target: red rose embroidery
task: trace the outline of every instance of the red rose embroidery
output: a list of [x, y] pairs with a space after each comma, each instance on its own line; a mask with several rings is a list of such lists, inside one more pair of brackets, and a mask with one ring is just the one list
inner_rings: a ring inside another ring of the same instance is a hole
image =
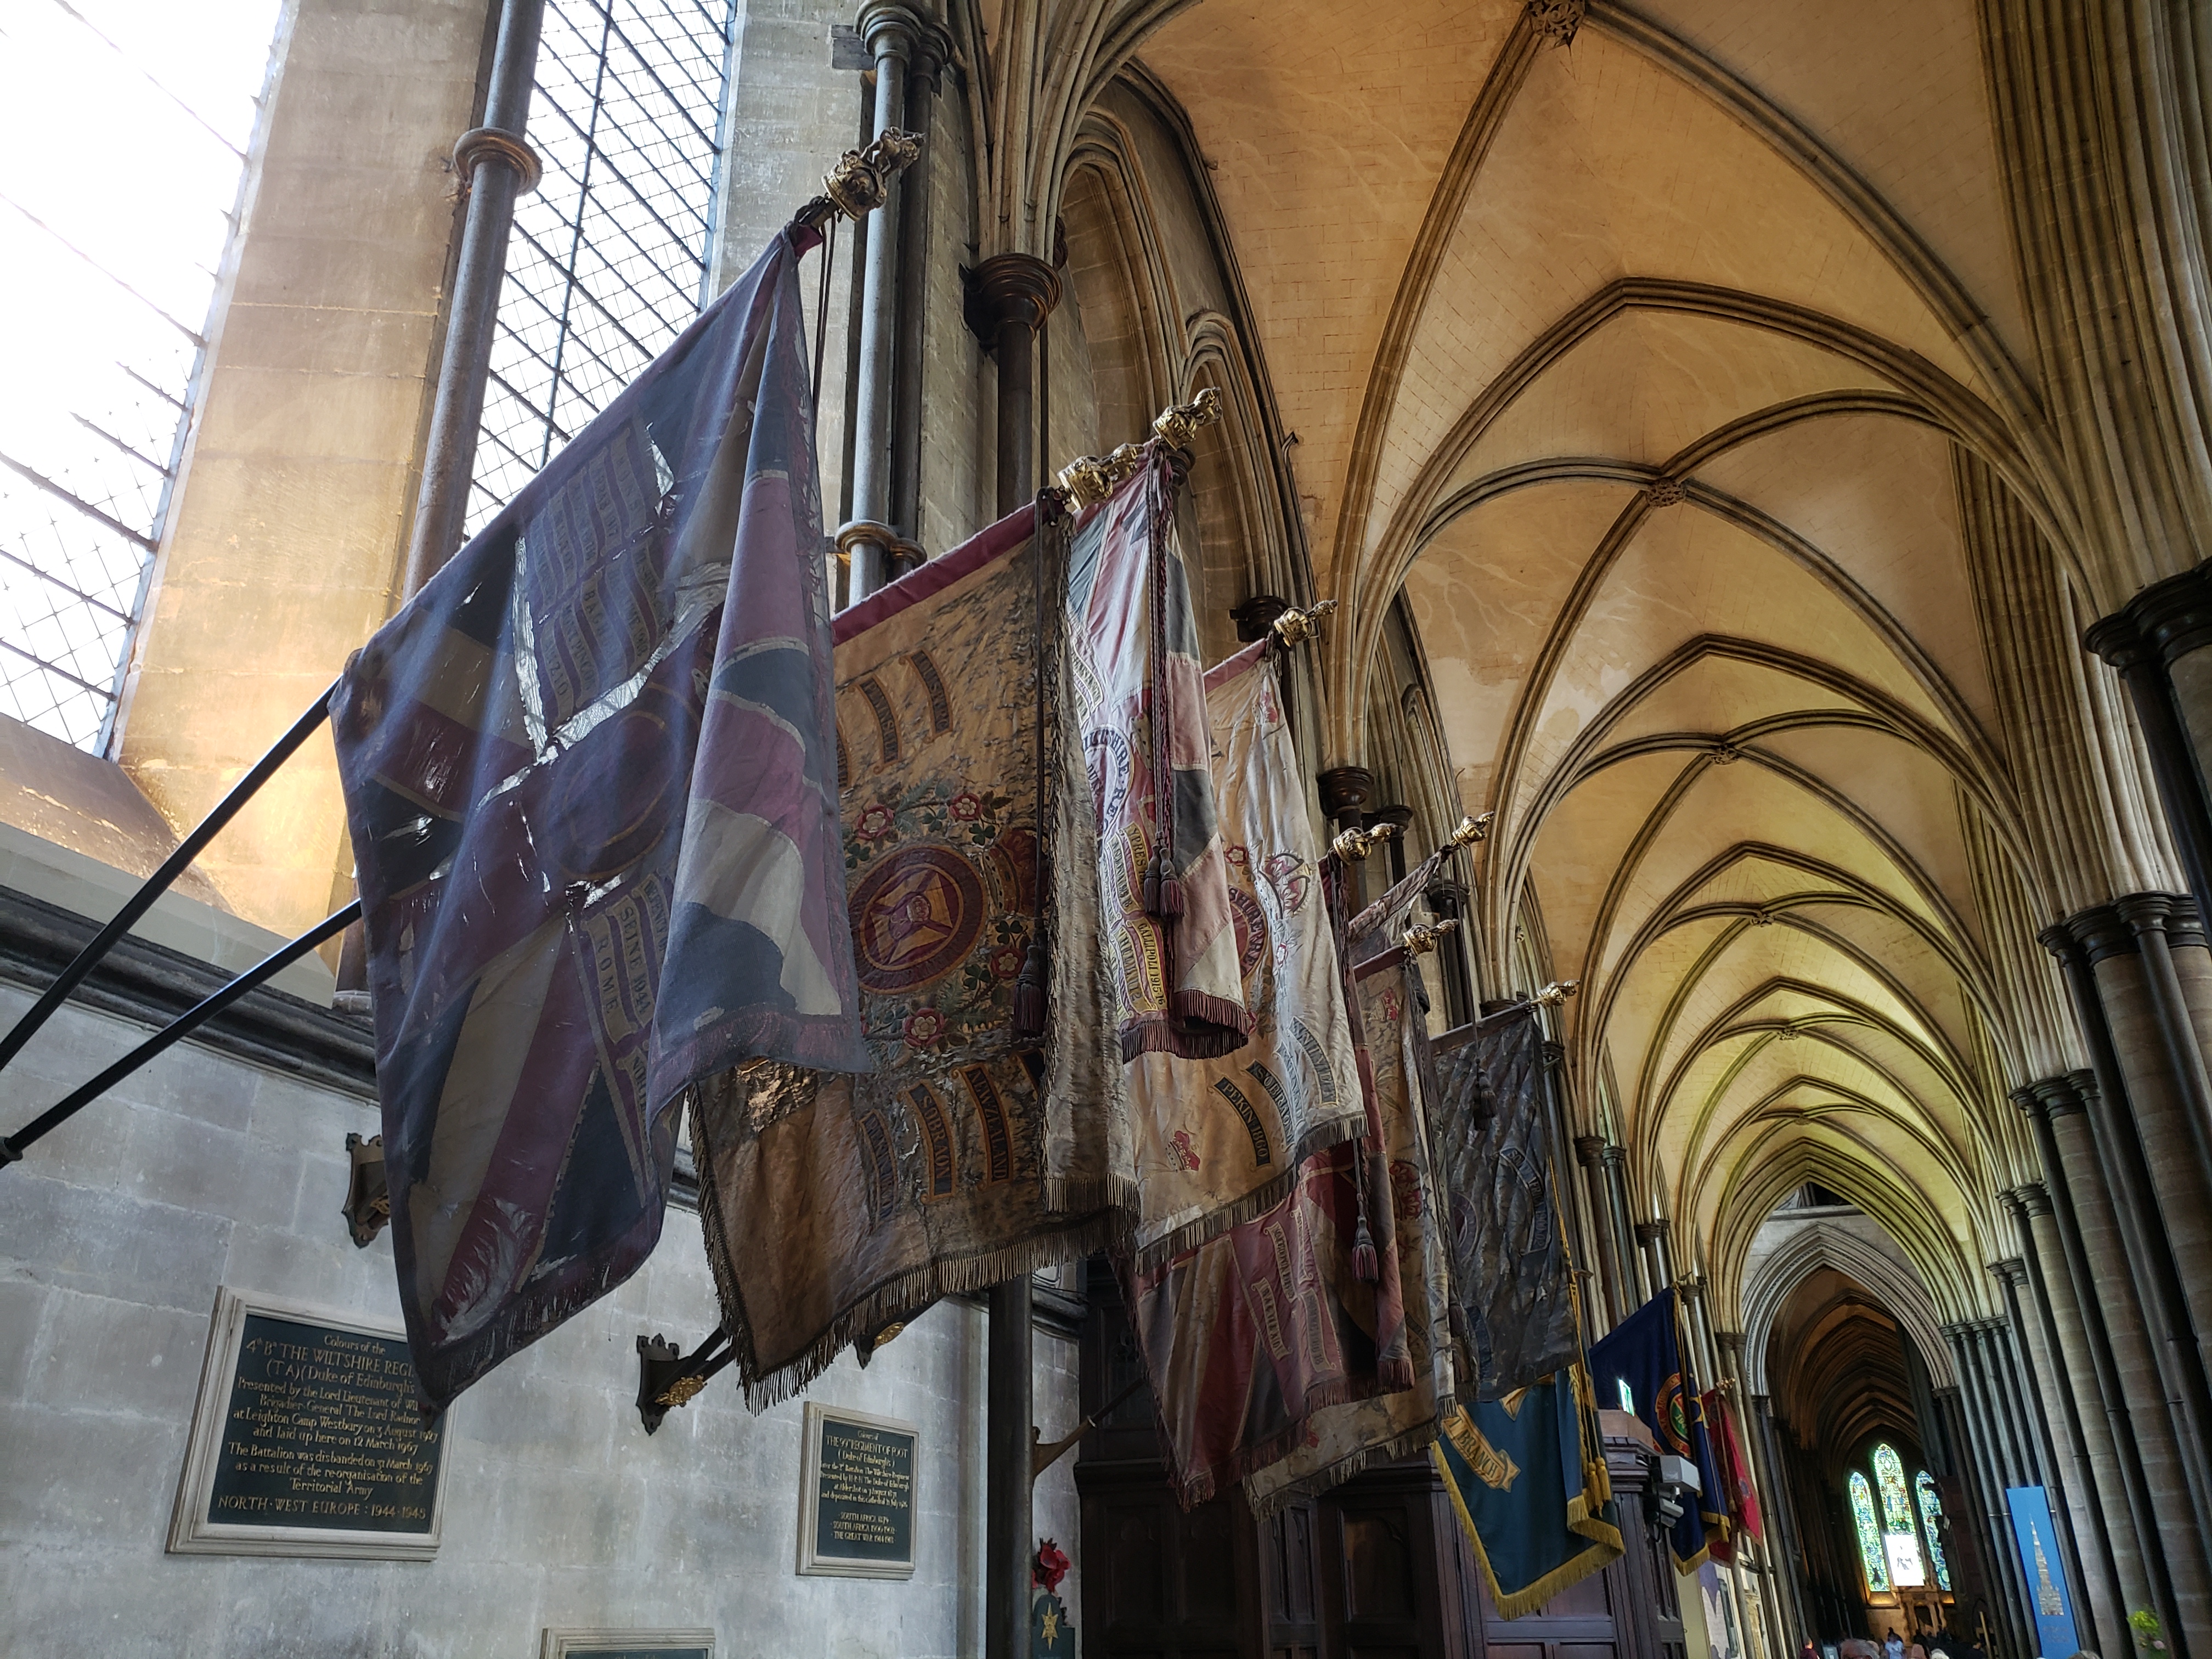
[[878, 803], [864, 809], [855, 825], [854, 833], [860, 840], [872, 842], [883, 840], [892, 834], [895, 825], [894, 813], [887, 805]]
[[902, 1024], [902, 1036], [908, 1046], [921, 1048], [933, 1045], [941, 1039], [946, 1029], [946, 1023], [941, 1012], [933, 1007], [923, 1007], [911, 1012]]
[[952, 817], [962, 822], [975, 822], [982, 816], [983, 805], [981, 799], [972, 793], [963, 792], [951, 799], [948, 805], [948, 811]]
[[1003, 981], [1013, 979], [1019, 974], [1025, 956], [1023, 948], [1018, 945], [1006, 945], [994, 952], [989, 959], [989, 970], [995, 978]]

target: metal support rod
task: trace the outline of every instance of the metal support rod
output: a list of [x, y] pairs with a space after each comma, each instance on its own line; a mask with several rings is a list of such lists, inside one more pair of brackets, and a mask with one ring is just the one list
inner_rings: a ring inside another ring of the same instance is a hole
[[[467, 204], [426, 445], [403, 591], [410, 597], [459, 550], [488, 379], [489, 361], [515, 204], [524, 178], [516, 157], [495, 146], [484, 146], [466, 183]], [[485, 129], [523, 144], [538, 50], [544, 0], [504, 0], [483, 118]]]
[[[898, 329], [901, 191], [892, 189], [866, 226], [860, 307], [860, 357], [853, 452], [852, 524], [839, 539], [850, 556], [849, 598], [856, 603], [889, 580], [891, 501], [895, 350]], [[913, 53], [915, 18], [901, 5], [873, 5], [863, 12], [860, 27], [876, 61], [872, 137], [903, 129], [908, 61]]]
[[950, 43], [936, 27], [925, 24], [916, 34], [908, 62], [905, 108], [907, 126], [924, 151], [923, 160], [909, 173], [898, 211], [897, 325], [895, 354], [889, 521], [904, 537], [918, 544], [921, 538], [921, 456], [928, 288], [928, 246], [931, 220], [927, 145], [942, 64], [951, 54]]
[[60, 1125], [125, 1076], [140, 1068], [357, 919], [362, 910], [357, 899], [332, 915], [205, 999], [37, 1117], [18, 1135], [0, 1139], [0, 1168], [18, 1160], [23, 1150]]
[[96, 965], [279, 768], [327, 719], [329, 701], [337, 689], [335, 682], [212, 810], [77, 955], [4, 1037], [0, 1037], [0, 1068], [4, 1068]]

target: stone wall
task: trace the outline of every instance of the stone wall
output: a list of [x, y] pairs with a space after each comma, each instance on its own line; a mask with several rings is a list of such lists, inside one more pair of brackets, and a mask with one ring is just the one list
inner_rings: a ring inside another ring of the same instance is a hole
[[[8, 1610], [7, 1650], [63, 1659], [368, 1655], [444, 1659], [535, 1655], [543, 1626], [713, 1627], [718, 1659], [829, 1655], [868, 1659], [975, 1654], [981, 1647], [985, 1314], [973, 1304], [940, 1304], [861, 1369], [845, 1358], [804, 1397], [916, 1422], [921, 1428], [916, 1575], [904, 1583], [796, 1576], [802, 1401], [752, 1416], [725, 1376], [647, 1437], [636, 1418], [635, 1336], [655, 1332], [691, 1346], [717, 1319], [695, 1216], [675, 1211], [651, 1264], [617, 1292], [490, 1375], [452, 1407], [442, 1547], [429, 1564], [170, 1555], [164, 1551], [218, 1285], [398, 1323], [389, 1235], [357, 1251], [341, 1218], [347, 1132], [375, 1133], [373, 1104], [188, 1046], [173, 1050], [0, 1173], [0, 1605]], [[10, 1071], [11, 1123], [141, 1037], [132, 1024], [67, 1009]], [[1037, 1333], [1039, 1425], [1049, 1439], [1077, 1419], [1074, 1345]], [[1039, 1484], [1037, 1527], [1072, 1545], [1077, 1528], [1070, 1459]], [[0, 1022], [14, 1020], [28, 998], [0, 990]]]

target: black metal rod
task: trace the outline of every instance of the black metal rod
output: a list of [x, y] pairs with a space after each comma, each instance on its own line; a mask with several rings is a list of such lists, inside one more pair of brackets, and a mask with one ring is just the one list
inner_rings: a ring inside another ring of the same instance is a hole
[[[410, 596], [459, 550], [489, 374], [489, 356], [521, 173], [507, 157], [488, 153], [477, 161], [470, 185], [406, 566], [404, 592]], [[504, 132], [519, 143], [524, 139], [538, 57], [544, 0], [504, 0], [483, 119], [485, 127]]]
[[337, 689], [336, 681], [215, 807], [62, 972], [33, 1006], [0, 1041], [0, 1069], [3, 1069], [112, 947], [279, 768], [327, 719], [329, 701]]
[[20, 1134], [0, 1139], [0, 1168], [18, 1160], [22, 1151], [60, 1125], [125, 1077], [145, 1065], [293, 963], [342, 931], [362, 915], [358, 899], [332, 915], [205, 999], [34, 1119]]

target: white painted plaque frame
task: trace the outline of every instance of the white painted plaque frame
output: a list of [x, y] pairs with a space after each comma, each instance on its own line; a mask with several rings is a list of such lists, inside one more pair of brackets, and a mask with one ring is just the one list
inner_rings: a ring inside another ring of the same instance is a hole
[[714, 1650], [715, 1632], [709, 1629], [611, 1630], [547, 1627], [543, 1631], [540, 1659], [563, 1659], [575, 1650], [703, 1650], [711, 1656]]
[[352, 1312], [256, 1293], [247, 1294], [219, 1286], [167, 1546], [172, 1553], [429, 1561], [438, 1551], [451, 1458], [450, 1441], [441, 1450], [428, 1532], [410, 1533], [250, 1525], [206, 1520], [246, 1322], [251, 1314], [293, 1321], [382, 1338], [404, 1337], [404, 1328]]
[[[910, 1580], [915, 1573], [915, 1553], [921, 1519], [921, 1496], [923, 1438], [918, 1424], [809, 1401], [805, 1406], [797, 1571], [805, 1576], [830, 1576], [886, 1580]], [[908, 1554], [902, 1563], [819, 1555], [816, 1551], [823, 1425], [831, 1422], [878, 1429], [912, 1437], [913, 1450], [910, 1463]]]

